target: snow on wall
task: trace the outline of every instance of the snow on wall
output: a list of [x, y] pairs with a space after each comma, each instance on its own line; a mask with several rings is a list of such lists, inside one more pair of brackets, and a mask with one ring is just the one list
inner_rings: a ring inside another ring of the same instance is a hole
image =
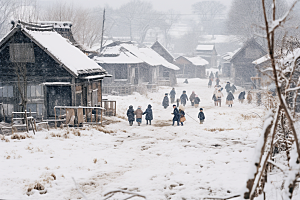
[[196, 48], [196, 50], [201, 51], [212, 51], [214, 49], [214, 45], [198, 45]]

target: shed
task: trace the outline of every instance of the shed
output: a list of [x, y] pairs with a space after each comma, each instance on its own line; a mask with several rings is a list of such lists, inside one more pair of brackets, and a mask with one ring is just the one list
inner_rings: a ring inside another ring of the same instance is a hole
[[206, 74], [206, 67], [209, 63], [209, 62], [199, 56], [192, 57], [184, 56], [180, 56], [175, 60], [176, 65], [180, 67], [180, 71], [178, 71], [178, 74], [183, 77], [186, 78], [205, 78]]
[[232, 67], [231, 70], [231, 77], [236, 85], [249, 88], [253, 86], [254, 83], [252, 82], [251, 77], [253, 77], [257, 76], [257, 72], [255, 68], [255, 64], [251, 63], [259, 58], [260, 58], [266, 54], [266, 52], [260, 44], [259, 45], [253, 37], [246, 42], [245, 42], [242, 48], [234, 54], [230, 61]]
[[24, 97], [27, 102], [27, 108], [45, 118], [54, 117], [54, 107], [57, 106], [101, 105], [102, 99], [102, 82], [103, 78], [109, 76], [105, 70], [94, 61], [89, 58], [79, 49], [71, 44], [69, 40], [63, 37], [54, 30], [53, 26], [32, 24], [17, 22], [6, 36], [0, 40], [0, 102], [3, 104], [5, 112], [9, 115], [14, 111], [16, 112], [25, 110], [22, 104]]
[[208, 67], [209, 68], [217, 68], [218, 63], [217, 60], [218, 60], [217, 56], [218, 56], [217, 52], [215, 48], [215, 45], [211, 44], [201, 44], [196, 47], [196, 54], [204, 59], [209, 62]]
[[[176, 84], [175, 70], [180, 70], [177, 66], [169, 62], [157, 53], [152, 49], [147, 47], [140, 47], [136, 44], [132, 42], [121, 42], [117, 41], [104, 47], [104, 48], [99, 56], [94, 56], [94, 60], [106, 69], [108, 73], [112, 74], [112, 78], [105, 80], [104, 85], [108, 88], [107, 91], [109, 93], [113, 90], [120, 92], [120, 88], [122, 88], [124, 94], [130, 93], [130, 88], [139, 86], [143, 85], [148, 88], [152, 88], [152, 86], [159, 85], [167, 85], [171, 86]], [[124, 89], [125, 85], [127, 87]]]

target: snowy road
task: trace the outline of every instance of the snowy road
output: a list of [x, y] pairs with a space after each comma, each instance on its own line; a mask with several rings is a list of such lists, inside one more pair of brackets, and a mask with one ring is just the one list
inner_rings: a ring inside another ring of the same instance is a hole
[[[149, 199], [198, 199], [204, 196], [223, 196], [235, 194], [244, 186], [249, 165], [252, 160], [255, 145], [261, 131], [262, 119], [258, 116], [264, 116], [264, 107], [258, 107], [253, 104], [239, 104], [236, 100], [232, 109], [226, 106], [224, 97], [222, 107], [215, 107], [211, 99], [214, 88], [207, 88], [207, 80], [193, 79], [189, 80], [189, 84], [183, 84], [183, 79], [178, 79], [179, 85], [175, 88], [178, 96], [185, 90], [189, 96], [193, 90], [201, 99], [200, 105], [204, 110], [206, 117], [205, 123], [201, 125], [188, 116], [197, 119], [199, 110], [190, 106], [189, 102], [186, 107], [187, 120], [183, 127], [172, 126], [172, 108], [163, 109], [161, 103], [165, 92], [169, 92], [171, 87], [161, 87], [158, 93], [149, 93], [145, 96], [137, 94], [125, 97], [113, 96], [108, 98], [117, 100], [118, 110], [118, 118], [114, 118], [119, 122], [108, 125], [105, 129], [113, 133], [107, 134], [93, 129], [80, 131], [81, 136], [74, 136], [72, 129], [68, 135], [66, 130], [50, 130], [50, 132], [39, 132], [33, 139], [15, 140], [6, 137], [11, 142], [0, 141], [0, 198], [45, 199], [76, 199], [82, 197], [75, 189], [72, 177], [76, 180], [80, 188], [89, 199], [102, 199], [104, 193], [116, 189], [125, 189], [143, 194]], [[153, 106], [154, 120], [152, 126], [147, 126], [144, 121], [139, 128], [135, 122], [133, 127], [128, 126], [128, 122], [124, 120], [127, 108], [131, 104], [136, 108], [141, 105], [144, 111], [149, 103]], [[46, 194], [39, 194], [33, 189], [28, 197], [25, 192], [37, 182], [43, 184], [47, 190]], [[225, 79], [220, 83], [225, 87]], [[53, 137], [56, 133], [63, 137]], [[240, 90], [235, 93], [236, 99]], [[64, 133], [68, 138], [63, 138]]]

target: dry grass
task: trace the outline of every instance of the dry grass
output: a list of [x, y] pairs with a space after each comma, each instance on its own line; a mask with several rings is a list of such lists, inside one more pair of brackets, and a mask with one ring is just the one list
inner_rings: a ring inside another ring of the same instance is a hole
[[57, 133], [55, 133], [51, 132], [50, 135], [52, 137], [61, 137], [61, 134]]
[[97, 158], [94, 158], [93, 161], [96, 165], [97, 162]]
[[258, 118], [258, 116], [254, 114], [244, 114], [246, 115], [242, 114], [241, 115], [244, 120], [249, 120], [253, 118]]
[[227, 131], [234, 130], [233, 128], [227, 128], [229, 129], [221, 128], [214, 128], [210, 129], [206, 128], [204, 130], [212, 132], [220, 131], [219, 132], [223, 131]]
[[127, 121], [127, 118], [125, 116], [121, 115], [116, 114], [118, 115], [115, 116], [119, 118]]
[[77, 129], [73, 129], [72, 131], [72, 135], [73, 134], [76, 136], [81, 136], [81, 132]]
[[[172, 124], [172, 120], [163, 120], [157, 123], [153, 124], [154, 127], [162, 127], [171, 126]], [[176, 122], [175, 125], [177, 125]]]
[[114, 131], [110, 130], [108, 130], [100, 126], [95, 126], [94, 128], [99, 131], [104, 133], [109, 134], [114, 133]]

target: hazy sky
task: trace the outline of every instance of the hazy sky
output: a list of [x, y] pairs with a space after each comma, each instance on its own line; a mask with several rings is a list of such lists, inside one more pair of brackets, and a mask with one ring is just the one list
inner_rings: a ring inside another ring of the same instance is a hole
[[[191, 5], [202, 0], [148, 0], [148, 2], [152, 2], [153, 5], [156, 10], [162, 11], [166, 11], [172, 9], [177, 11], [181, 13], [182, 14], [187, 14], [191, 13]], [[108, 5], [114, 8], [118, 8], [119, 7], [123, 4], [128, 2], [131, 0], [63, 0], [67, 2], [72, 2], [77, 5], [77, 4], [81, 6], [90, 7]], [[229, 7], [232, 0], [218, 0], [221, 2], [228, 7]], [[57, 0], [38, 0], [41, 1], [47, 1], [49, 2], [54, 1], [54, 2]]]

